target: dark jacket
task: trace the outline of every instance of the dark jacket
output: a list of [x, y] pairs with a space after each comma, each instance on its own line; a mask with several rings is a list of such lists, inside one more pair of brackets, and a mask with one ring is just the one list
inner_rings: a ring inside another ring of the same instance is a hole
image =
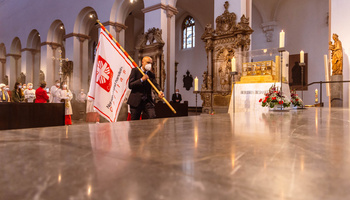
[[[143, 76], [139, 70], [140, 69], [134, 68], [133, 68], [130, 75], [129, 82], [129, 87], [131, 90], [131, 92], [127, 102], [130, 106], [137, 107], [139, 106], [142, 100], [148, 100], [153, 103], [153, 101], [151, 91], [152, 87], [148, 82], [148, 80], [141, 82], [141, 79]], [[157, 83], [156, 84], [155, 76], [152, 72], [148, 71], [147, 70], [147, 74], [152, 83], [156, 86], [159, 91], [160, 89]]]
[[[182, 97], [181, 94], [176, 95], [176, 93], [174, 93], [172, 97], [172, 101], [175, 103], [180, 103], [182, 101]], [[179, 100], [179, 102], [176, 102], [176, 100]]]
[[18, 91], [14, 89], [11, 94], [12, 94], [11, 99], [12, 102], [18, 102], [16, 103], [23, 102], [24, 100], [24, 95], [21, 89], [20, 88], [18, 93]]

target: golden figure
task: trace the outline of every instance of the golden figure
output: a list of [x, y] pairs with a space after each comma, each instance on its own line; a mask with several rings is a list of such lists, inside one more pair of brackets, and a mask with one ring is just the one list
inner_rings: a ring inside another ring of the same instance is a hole
[[340, 40], [339, 39], [337, 34], [333, 34], [334, 45], [331, 40], [329, 43], [329, 50], [333, 51], [332, 52], [331, 54], [332, 58], [332, 75], [342, 75], [343, 61], [343, 55], [342, 44]]

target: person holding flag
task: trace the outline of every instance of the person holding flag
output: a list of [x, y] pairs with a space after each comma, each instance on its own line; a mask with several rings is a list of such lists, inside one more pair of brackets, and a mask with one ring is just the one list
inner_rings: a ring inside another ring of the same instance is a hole
[[156, 118], [155, 107], [152, 97], [151, 91], [152, 87], [147, 80], [149, 78], [156, 88], [160, 91], [159, 98], [163, 98], [164, 96], [163, 92], [160, 89], [155, 79], [155, 75], [151, 72], [152, 64], [152, 57], [147, 56], [142, 59], [142, 63], [141, 70], [145, 73], [142, 75], [138, 68], [132, 68], [129, 79], [129, 89], [132, 89], [127, 103], [130, 105], [131, 120], [139, 120], [142, 111], [147, 114], [150, 119]]

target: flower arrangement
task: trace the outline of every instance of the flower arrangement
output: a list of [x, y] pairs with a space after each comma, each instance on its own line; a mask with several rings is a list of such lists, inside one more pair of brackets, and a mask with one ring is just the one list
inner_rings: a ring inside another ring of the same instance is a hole
[[285, 107], [289, 107], [291, 104], [291, 102], [284, 97], [286, 96], [283, 96], [281, 91], [278, 91], [278, 89], [275, 85], [275, 84], [271, 86], [268, 92], [269, 93], [265, 93], [265, 98], [260, 99], [259, 101], [262, 105], [262, 107], [266, 107], [273, 108], [277, 105], [279, 105]]
[[291, 102], [294, 107], [301, 107], [303, 106], [303, 102], [301, 98], [297, 95], [295, 90], [292, 90], [291, 93]]

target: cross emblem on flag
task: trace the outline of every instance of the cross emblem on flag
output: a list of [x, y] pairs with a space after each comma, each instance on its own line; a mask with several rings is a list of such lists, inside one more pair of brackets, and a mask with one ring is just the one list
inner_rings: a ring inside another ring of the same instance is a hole
[[97, 82], [96, 83], [101, 87], [108, 92], [110, 91], [112, 84], [113, 72], [110, 66], [105, 59], [104, 59], [99, 55], [98, 57], [96, 74], [96, 78]]

